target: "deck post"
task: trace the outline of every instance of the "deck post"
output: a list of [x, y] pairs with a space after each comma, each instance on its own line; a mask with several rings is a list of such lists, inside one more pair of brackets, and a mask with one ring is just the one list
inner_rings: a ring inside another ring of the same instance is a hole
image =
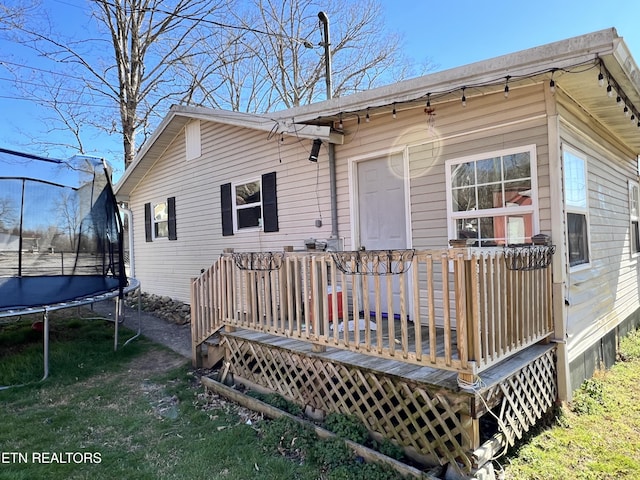
[[467, 434], [469, 443], [465, 445], [464, 439], [462, 447], [465, 447], [468, 452], [475, 452], [480, 446], [480, 425], [479, 418], [475, 418], [468, 414], [461, 414], [461, 424], [462, 428]]
[[[235, 283], [233, 280], [233, 273], [232, 266], [226, 261], [223, 266], [224, 270], [223, 283], [225, 289], [224, 298], [226, 304], [226, 308], [223, 308], [223, 321], [227, 319], [231, 316], [233, 316], [234, 304], [233, 298], [235, 288], [234, 287]], [[229, 325], [225, 322], [224, 328], [225, 332], [231, 333], [236, 331], [236, 327]], [[222, 253], [227, 254], [234, 253], [234, 248], [224, 248]]]
[[458, 334], [458, 349], [462, 366], [468, 370], [459, 374], [459, 380], [464, 381], [473, 381], [473, 374], [469, 365], [480, 360], [478, 356], [480, 352], [477, 346], [479, 341], [478, 320], [478, 312], [474, 304], [477, 299], [475, 290], [477, 283], [474, 279], [476, 265], [475, 259], [468, 251], [464, 257], [458, 256], [454, 262], [456, 306], [456, 318]]
[[474, 362], [481, 359], [476, 358], [476, 343], [479, 333], [476, 329], [477, 324], [477, 320], [476, 316], [477, 312], [474, 306], [474, 301], [476, 297], [474, 289], [475, 285], [473, 278], [475, 266], [474, 257], [467, 257], [464, 262], [465, 269], [464, 272], [464, 283], [466, 302], [467, 341], [467, 346], [468, 362]]
[[[463, 260], [455, 262], [456, 276], [456, 295], [459, 299], [457, 306], [460, 310], [456, 316], [459, 323], [459, 343], [464, 347], [460, 350], [461, 356], [464, 356], [463, 363], [467, 368], [467, 372], [458, 372], [458, 384], [464, 388], [470, 386], [475, 396], [477, 393], [472, 389], [476, 379], [472, 370], [477, 358], [476, 340], [479, 333], [477, 329], [477, 311], [474, 305], [476, 298], [474, 290], [476, 283], [473, 279], [475, 265], [474, 258], [468, 250]], [[471, 453], [480, 447], [480, 429], [479, 418], [475, 418], [471, 413], [460, 413], [461, 428], [467, 434], [462, 437], [462, 446]], [[470, 399], [469, 412], [471, 412], [471, 403]]]
[[[476, 299], [474, 276], [476, 265], [475, 257], [469, 253], [469, 249], [463, 261], [464, 267], [462, 270], [463, 277], [460, 283], [460, 287], [464, 289], [464, 317], [465, 327], [464, 331], [466, 338], [462, 339], [466, 347], [468, 372], [462, 373], [458, 373], [458, 384], [464, 386], [473, 386], [476, 380], [476, 376], [472, 371], [472, 366], [480, 360], [480, 353], [476, 347], [480, 333], [478, 330], [477, 311], [474, 307], [474, 303]], [[462, 440], [463, 446], [470, 452], [475, 452], [480, 446], [480, 419], [474, 417], [471, 413], [471, 402], [475, 400], [470, 400], [469, 408], [469, 412], [460, 414], [460, 424], [462, 428], [466, 433]], [[474, 396], [478, 394], [474, 390]]]
[[326, 352], [326, 345], [319, 343], [320, 338], [324, 336], [323, 325], [324, 312], [323, 303], [323, 289], [326, 289], [321, 280], [322, 278], [321, 271], [323, 263], [318, 261], [314, 255], [311, 260], [311, 269], [310, 273], [311, 281], [311, 301], [312, 333], [314, 340], [312, 346], [312, 351], [318, 353]]
[[200, 325], [201, 318], [198, 314], [198, 307], [202, 301], [197, 295], [198, 291], [197, 278], [191, 278], [191, 320], [192, 324], [191, 329], [192, 337], [191, 341], [192, 351], [192, 367], [197, 368], [202, 366], [202, 357], [198, 353], [200, 346], [198, 343], [198, 336], [200, 333], [197, 329]]
[[[294, 291], [290, 290], [289, 279], [289, 266], [285, 256], [282, 261], [282, 262], [279, 274], [280, 296], [279, 311], [281, 330], [291, 333], [293, 326], [293, 315], [291, 297], [294, 293]], [[287, 253], [293, 252], [293, 246], [287, 245], [283, 247], [283, 252]]]

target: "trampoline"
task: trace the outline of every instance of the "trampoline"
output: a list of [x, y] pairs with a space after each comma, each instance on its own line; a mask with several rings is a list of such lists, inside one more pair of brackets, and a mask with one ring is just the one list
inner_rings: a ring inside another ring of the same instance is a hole
[[[90, 304], [108, 299], [115, 299], [114, 332], [114, 349], [118, 349], [118, 326], [124, 319], [124, 294], [140, 288], [139, 282], [126, 276], [123, 253], [123, 229], [118, 207], [111, 185], [109, 168], [102, 159], [78, 155], [67, 160], [56, 160], [0, 148], [0, 324], [30, 314], [41, 313], [43, 318], [44, 380], [49, 375], [49, 313], [56, 310]], [[140, 316], [138, 316], [138, 331], [124, 345], [140, 335]]]

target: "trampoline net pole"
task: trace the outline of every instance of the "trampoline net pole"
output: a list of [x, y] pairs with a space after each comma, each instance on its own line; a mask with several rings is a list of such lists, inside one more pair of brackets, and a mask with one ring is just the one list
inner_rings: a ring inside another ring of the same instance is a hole
[[114, 351], [117, 351], [118, 347], [118, 334], [119, 326], [121, 311], [121, 300], [119, 294], [115, 299], [115, 320], [114, 325], [115, 323], [114, 330]]
[[[123, 345], [124, 346], [128, 345], [132, 341], [137, 338], [141, 335], [141, 293], [141, 289], [139, 281], [136, 286], [130, 291], [138, 291], [137, 319], [137, 331], [134, 336], [128, 339]], [[123, 308], [127, 305], [125, 304]], [[124, 304], [124, 299], [123, 302]]]
[[42, 380], [43, 381], [48, 377], [49, 373], [49, 312], [46, 308], [43, 313], [43, 332], [44, 336], [43, 341], [43, 360], [44, 364], [43, 366], [44, 370], [44, 374]]

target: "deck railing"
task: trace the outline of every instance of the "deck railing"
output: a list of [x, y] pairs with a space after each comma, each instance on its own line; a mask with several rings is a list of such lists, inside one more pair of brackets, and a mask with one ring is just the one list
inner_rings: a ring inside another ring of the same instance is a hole
[[192, 335], [195, 363], [198, 346], [219, 329], [243, 328], [311, 342], [317, 351], [332, 347], [473, 375], [533, 344], [549, 337], [553, 331], [551, 301], [551, 272], [548, 262], [532, 261], [533, 256], [550, 259], [552, 246], [518, 249], [516, 254], [508, 249], [455, 248], [438, 250], [319, 253], [225, 253], [214, 264], [192, 283], [191, 306]]

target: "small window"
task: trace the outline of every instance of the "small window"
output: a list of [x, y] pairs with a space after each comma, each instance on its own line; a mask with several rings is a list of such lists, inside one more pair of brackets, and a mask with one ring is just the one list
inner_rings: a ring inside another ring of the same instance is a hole
[[586, 159], [584, 155], [570, 148], [564, 147], [563, 152], [564, 183], [566, 214], [567, 236], [569, 263], [571, 267], [590, 264], [589, 252], [588, 202], [588, 193], [586, 165]]
[[266, 233], [279, 231], [276, 175], [276, 171], [261, 175], [260, 179], [242, 183], [228, 183], [220, 185], [222, 236], [229, 236], [240, 230], [261, 230]]
[[639, 193], [640, 189], [638, 183], [629, 181], [629, 197], [630, 219], [630, 247], [632, 255], [640, 254], [640, 231], [639, 227], [640, 213], [639, 209], [640, 205], [639, 201], [640, 195]]
[[168, 237], [168, 210], [166, 201], [153, 206], [153, 224], [154, 238]]
[[175, 197], [168, 197], [166, 201], [153, 204], [149, 203], [144, 204], [145, 228], [145, 241], [150, 242], [158, 238], [167, 238], [172, 241], [177, 240], [176, 221], [176, 204]]
[[571, 267], [589, 263], [588, 232], [586, 215], [583, 214], [567, 212], [567, 223], [569, 255], [569, 262]]
[[450, 238], [465, 239], [476, 239], [476, 246], [489, 246], [530, 243], [536, 227], [537, 210], [536, 161], [535, 145], [449, 161], [446, 170], [448, 183], [447, 196], [449, 206], [450, 228]]

